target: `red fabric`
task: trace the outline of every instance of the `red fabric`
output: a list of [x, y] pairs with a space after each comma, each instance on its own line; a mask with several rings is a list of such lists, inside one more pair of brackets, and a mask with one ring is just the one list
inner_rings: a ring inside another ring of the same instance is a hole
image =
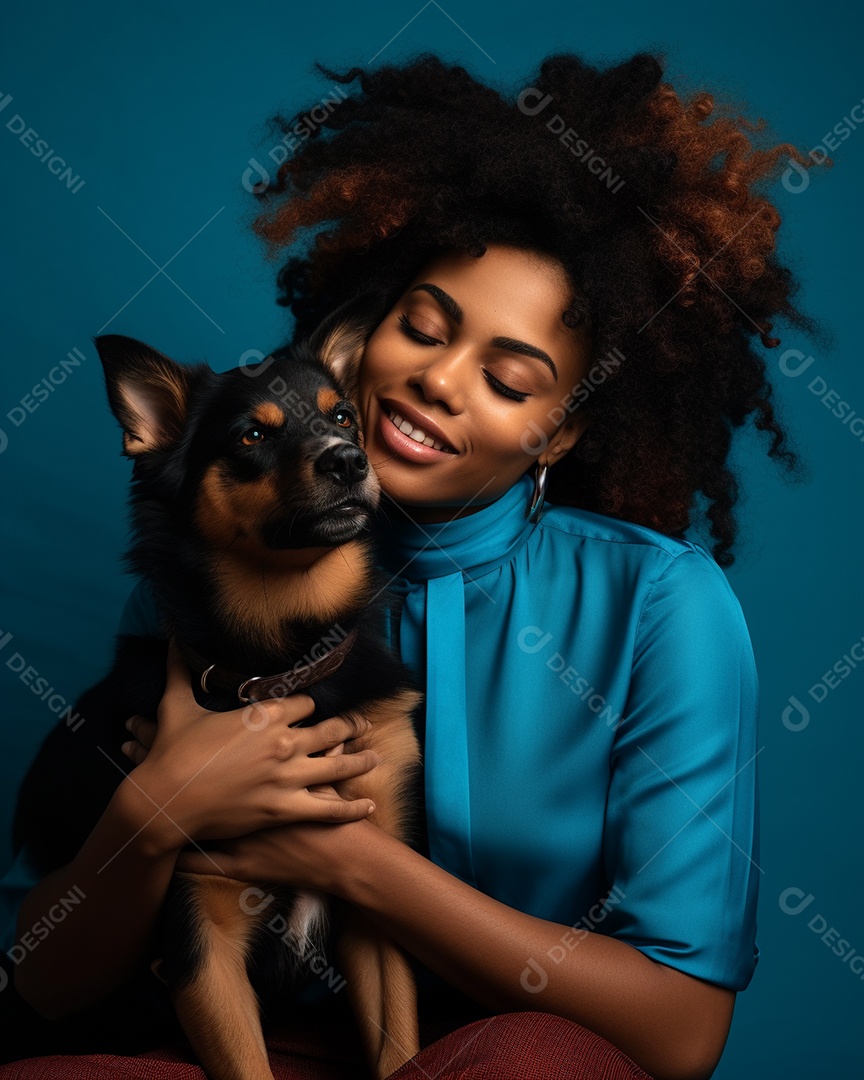
[[[421, 1020], [421, 1052], [391, 1075], [390, 1080], [565, 1080], [651, 1080], [650, 1076], [608, 1041], [576, 1023], [543, 1012], [521, 1012], [487, 1016], [454, 1028], [454, 1019], [441, 1016]], [[271, 1066], [276, 1080], [368, 1080], [372, 1076], [365, 1063], [358, 1034], [351, 1018], [342, 1005], [300, 1011], [289, 1024], [267, 1034]], [[31, 1058], [0, 1067], [1, 1080], [206, 1080], [189, 1047], [179, 1044], [132, 1057], [103, 1054]]]

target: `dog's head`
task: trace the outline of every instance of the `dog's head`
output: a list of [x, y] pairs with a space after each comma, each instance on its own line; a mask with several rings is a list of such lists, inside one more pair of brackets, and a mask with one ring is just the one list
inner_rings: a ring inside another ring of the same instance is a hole
[[308, 341], [280, 349], [258, 364], [217, 374], [206, 364], [182, 365], [140, 341], [120, 335], [106, 335], [93, 339], [104, 369], [110, 407], [123, 430], [123, 454], [134, 459], [134, 498], [169, 511], [173, 523], [189, 530], [204, 547], [253, 556], [270, 556], [293, 549], [328, 548], [347, 542], [366, 529], [380, 498], [380, 486], [365, 454], [357, 411], [350, 398], [363, 345], [372, 326], [362, 296], [343, 305], [323, 321]]

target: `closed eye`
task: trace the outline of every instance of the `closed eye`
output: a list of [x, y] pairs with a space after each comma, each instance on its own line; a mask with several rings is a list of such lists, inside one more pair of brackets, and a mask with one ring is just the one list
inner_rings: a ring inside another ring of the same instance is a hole
[[410, 322], [407, 315], [403, 313], [399, 317], [398, 322], [407, 336], [422, 344], [430, 345], [443, 344], [440, 340], [432, 337], [423, 333], [413, 326]]
[[502, 395], [517, 401], [523, 401], [532, 395], [525, 392], [518, 391], [504, 384], [488, 371], [483, 368], [483, 372], [487, 380], [496, 391]]
[[[403, 313], [399, 317], [398, 321], [403, 331], [407, 336], [421, 344], [432, 346], [444, 343], [439, 340], [423, 333], [411, 324], [407, 315]], [[489, 372], [483, 369], [485, 377], [494, 390], [501, 395], [516, 401], [522, 401], [533, 395], [518, 391], [504, 384]]]

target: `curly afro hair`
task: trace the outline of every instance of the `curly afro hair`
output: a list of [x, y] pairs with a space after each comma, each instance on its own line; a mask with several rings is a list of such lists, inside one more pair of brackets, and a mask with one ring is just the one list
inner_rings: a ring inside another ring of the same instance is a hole
[[794, 476], [801, 465], [777, 416], [762, 350], [779, 345], [771, 330], [777, 317], [810, 335], [822, 334], [817, 324], [791, 304], [799, 283], [774, 255], [779, 212], [759, 188], [791, 160], [808, 169], [817, 163], [787, 142], [758, 150], [752, 136], [763, 131], [700, 90], [684, 100], [664, 78], [663, 57], [645, 52], [603, 70], [572, 54], [550, 55], [528, 85], [507, 95], [479, 82], [462, 67], [425, 52], [403, 64], [336, 72], [316, 63], [317, 70], [344, 89], [328, 105], [270, 118], [270, 129], [295, 150], [281, 165], [273, 183], [259, 184], [252, 230], [266, 242], [269, 261], [303, 234], [306, 242], [280, 267], [277, 299], [295, 315], [295, 337], [306, 335], [323, 315], [373, 282], [380, 288], [382, 318], [414, 275], [439, 251], [457, 249], [479, 257], [489, 243], [505, 243], [550, 254], [562, 262], [574, 287], [574, 300], [562, 315], [566, 324], [590, 329], [592, 366], [577, 404], [590, 412], [590, 423], [575, 447], [549, 470], [548, 499], [637, 522], [669, 535], [681, 535], [691, 524], [701, 494], [718, 564], [732, 564], [739, 485], [727, 462], [734, 431], [749, 418], [770, 440], [767, 453]]

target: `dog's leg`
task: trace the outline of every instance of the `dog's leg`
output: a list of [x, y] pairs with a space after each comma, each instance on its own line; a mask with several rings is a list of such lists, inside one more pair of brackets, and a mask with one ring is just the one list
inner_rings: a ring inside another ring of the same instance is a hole
[[[419, 1029], [415, 978], [409, 962], [403, 951], [358, 909], [345, 906], [343, 928], [338, 944], [339, 961], [347, 982], [349, 996], [371, 1066], [378, 1080], [382, 1080], [419, 1052]], [[420, 763], [420, 750], [409, 716], [420, 695], [408, 690], [395, 698], [380, 702], [366, 712], [374, 725], [368, 735], [356, 741], [356, 750], [371, 748], [381, 755], [381, 763], [371, 772], [339, 784], [339, 793], [348, 798], [369, 797], [376, 803], [375, 825], [404, 842], [408, 841], [410, 814], [411, 784]]]
[[343, 928], [337, 946], [340, 969], [345, 977], [349, 996], [368, 1059], [377, 1080], [383, 1080], [420, 1051], [416, 988], [413, 972], [405, 955], [397, 946], [382, 936], [381, 931], [357, 909], [345, 907]]
[[241, 907], [241, 895], [249, 886], [239, 881], [213, 876], [179, 874], [191, 889], [190, 903], [196, 924], [195, 969], [191, 976], [169, 985], [175, 1009], [189, 1042], [199, 1059], [209, 1080], [273, 1080], [262, 1031], [257, 997], [248, 979], [246, 958], [257, 920]]

